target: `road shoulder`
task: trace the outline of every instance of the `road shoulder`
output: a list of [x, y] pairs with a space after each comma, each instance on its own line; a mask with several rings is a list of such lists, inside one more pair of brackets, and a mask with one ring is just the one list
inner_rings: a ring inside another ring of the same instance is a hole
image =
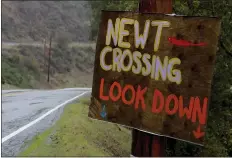
[[114, 124], [109, 123], [95, 120], [88, 118], [88, 113], [89, 97], [81, 99], [72, 104], [66, 106], [60, 120], [57, 121], [55, 125], [33, 138], [24, 151], [19, 154], [19, 156], [126, 156], [130, 155], [131, 133], [128, 129], [124, 128], [120, 128]]

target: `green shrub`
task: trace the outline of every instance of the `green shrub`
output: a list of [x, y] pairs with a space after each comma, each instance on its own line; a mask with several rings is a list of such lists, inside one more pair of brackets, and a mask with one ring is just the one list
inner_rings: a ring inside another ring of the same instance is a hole
[[7, 84], [18, 86], [16, 87], [26, 88], [31, 87], [30, 85], [30, 81], [31, 77], [28, 74], [28, 70], [19, 65], [20, 58], [14, 55], [15, 56], [9, 57], [3, 56], [2, 61], [2, 74], [1, 78], [2, 80], [2, 84], [9, 83]]

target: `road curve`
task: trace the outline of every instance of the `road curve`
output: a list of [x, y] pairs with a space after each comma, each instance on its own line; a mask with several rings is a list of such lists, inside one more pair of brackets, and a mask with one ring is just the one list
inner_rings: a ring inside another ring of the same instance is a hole
[[[59, 117], [63, 110], [64, 105], [68, 102], [71, 102], [77, 98], [76, 96], [79, 96], [85, 92], [90, 92], [91, 88], [66, 88], [68, 89], [46, 90], [3, 90], [2, 93], [2, 156], [17, 156], [21, 150], [25, 148], [26, 142], [30, 141], [33, 137], [42, 132], [46, 129], [52, 126]], [[83, 95], [90, 95], [87, 93]]]

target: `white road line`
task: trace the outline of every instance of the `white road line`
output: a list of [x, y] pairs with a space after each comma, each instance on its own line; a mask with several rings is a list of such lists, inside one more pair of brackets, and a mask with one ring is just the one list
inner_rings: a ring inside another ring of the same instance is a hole
[[35, 120], [24, 126], [20, 128], [12, 133], [8, 135], [3, 138], [2, 139], [2, 143], [3, 143], [11, 138], [15, 136], [21, 132], [35, 124], [50, 114], [61, 107], [80, 97], [89, 92], [90, 91], [87, 91], [83, 93], [62, 103], [57, 106], [46, 113]]
[[63, 89], [57, 89], [60, 90], [74, 90], [87, 91], [91, 91], [93, 89], [91, 88], [67, 88]]

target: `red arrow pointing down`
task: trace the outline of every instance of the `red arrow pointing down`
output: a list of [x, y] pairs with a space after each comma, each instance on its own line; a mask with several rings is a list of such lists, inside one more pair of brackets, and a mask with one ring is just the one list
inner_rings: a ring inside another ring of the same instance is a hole
[[204, 136], [205, 134], [205, 132], [201, 132], [200, 125], [199, 125], [196, 131], [193, 131], [193, 133], [196, 139], [198, 139]]

